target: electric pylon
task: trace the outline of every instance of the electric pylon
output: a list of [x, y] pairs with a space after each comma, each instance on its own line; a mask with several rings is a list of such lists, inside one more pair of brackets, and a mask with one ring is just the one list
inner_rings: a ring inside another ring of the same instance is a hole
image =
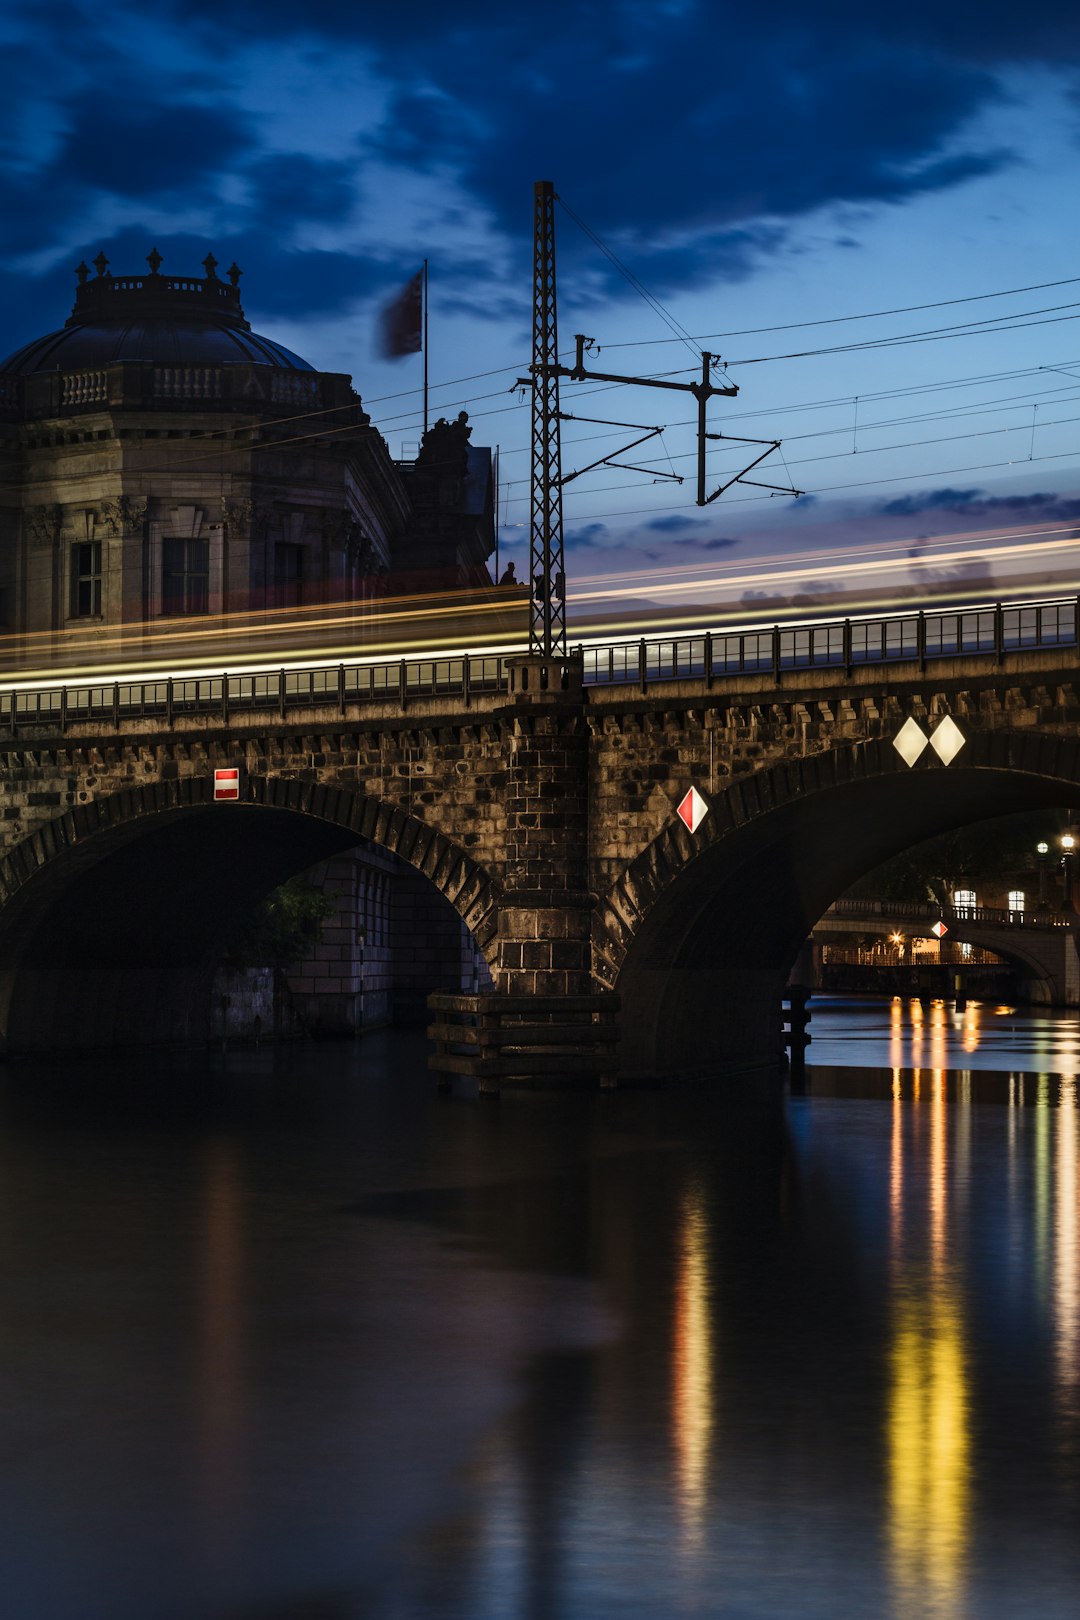
[[548, 660], [566, 657], [565, 586], [563, 532], [554, 209], [555, 197], [553, 181], [539, 181], [534, 184], [534, 254], [532, 380], [530, 571], [531, 606], [530, 621], [530, 652]]

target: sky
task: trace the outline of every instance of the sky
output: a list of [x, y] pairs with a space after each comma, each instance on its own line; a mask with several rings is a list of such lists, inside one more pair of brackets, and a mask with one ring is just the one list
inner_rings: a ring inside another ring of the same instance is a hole
[[[162, 0], [150, 5], [7, 0], [0, 15], [0, 278], [7, 352], [65, 320], [77, 263], [105, 250], [115, 274], [137, 273], [155, 245], [167, 272], [195, 274], [207, 250], [243, 266], [243, 305], [255, 329], [283, 341], [321, 369], [348, 372], [395, 455], [413, 455], [422, 429], [419, 359], [381, 360], [375, 336], [380, 306], [429, 259], [432, 416], [469, 410], [475, 442], [500, 446], [501, 561], [528, 555], [528, 406], [513, 384], [529, 365], [533, 181], [556, 184], [561, 346], [583, 331], [599, 345], [598, 369], [687, 380], [700, 372], [700, 349], [721, 355], [739, 397], [711, 402], [709, 431], [783, 442], [751, 476], [804, 492], [798, 499], [738, 483], [704, 510], [694, 505], [693, 401], [676, 392], [563, 383], [563, 468], [567, 474], [655, 426], [665, 431], [622, 458], [644, 473], [603, 466], [565, 484], [568, 576], [582, 595], [598, 580], [621, 580], [629, 593], [661, 578], [750, 600], [770, 596], [769, 568], [809, 596], [880, 547], [893, 547], [909, 582], [966, 568], [973, 535], [1002, 536], [1013, 551], [1071, 537], [1080, 516], [1080, 10], [1063, 0], [915, 0], [903, 7], [871, 8], [836, 0], [752, 8], [699, 0], [549, 0], [543, 5], [363, 5], [354, 0]], [[740, 472], [760, 447], [710, 440], [709, 491]], [[993, 565], [994, 589], [1007, 588], [1010, 565]]]

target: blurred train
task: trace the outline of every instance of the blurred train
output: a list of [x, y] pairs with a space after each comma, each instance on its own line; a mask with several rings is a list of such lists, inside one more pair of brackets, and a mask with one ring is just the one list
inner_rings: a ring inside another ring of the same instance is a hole
[[[856, 543], [703, 567], [661, 567], [570, 579], [568, 642], [586, 649], [705, 630], [739, 632], [770, 625], [811, 625], [870, 615], [883, 619], [925, 609], [1074, 597], [1080, 588], [1075, 525], [1052, 526], [939, 537], [933, 541]], [[530, 612], [528, 587], [487, 584], [297, 607], [160, 619], [111, 627], [80, 624], [62, 631], [0, 637], [0, 695], [87, 683], [270, 673], [470, 656], [499, 656], [528, 649]]]

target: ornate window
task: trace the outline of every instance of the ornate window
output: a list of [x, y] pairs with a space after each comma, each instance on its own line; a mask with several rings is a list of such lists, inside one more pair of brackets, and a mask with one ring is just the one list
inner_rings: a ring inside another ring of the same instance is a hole
[[102, 608], [102, 546], [99, 540], [75, 542], [71, 549], [70, 595], [71, 603], [71, 617], [80, 618], [101, 616]]
[[166, 537], [162, 541], [162, 613], [167, 616], [199, 614], [209, 612], [210, 547], [208, 539], [197, 537]]

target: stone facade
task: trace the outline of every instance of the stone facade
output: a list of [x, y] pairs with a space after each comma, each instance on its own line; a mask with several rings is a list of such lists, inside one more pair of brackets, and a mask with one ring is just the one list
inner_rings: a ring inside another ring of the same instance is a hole
[[57, 632], [76, 642], [79, 656], [141, 654], [180, 626], [193, 633], [199, 621], [362, 599], [417, 580], [424, 589], [487, 580], [485, 560], [494, 548], [490, 454], [469, 444], [467, 425], [449, 425], [454, 455], [447, 466], [435, 425], [435, 465], [426, 439], [415, 467], [395, 463], [346, 375], [316, 372], [300, 358], [250, 331], [236, 289], [219, 278], [211, 255], [207, 278], [114, 277], [105, 270], [81, 286], [68, 327], [23, 349], [0, 365], [0, 616], [4, 628], [31, 639], [23, 654], [54, 668], [60, 655]]

